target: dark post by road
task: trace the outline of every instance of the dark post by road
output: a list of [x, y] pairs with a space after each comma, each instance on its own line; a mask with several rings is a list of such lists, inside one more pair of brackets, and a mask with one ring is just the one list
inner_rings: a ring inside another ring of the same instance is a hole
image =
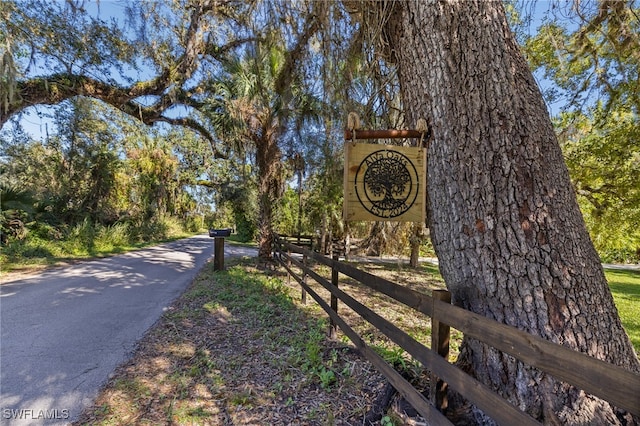
[[214, 271], [220, 271], [224, 270], [224, 237], [216, 237], [214, 241]]
[[231, 232], [231, 229], [209, 229], [209, 236], [214, 238], [214, 271], [220, 271], [224, 270], [224, 237], [230, 236]]

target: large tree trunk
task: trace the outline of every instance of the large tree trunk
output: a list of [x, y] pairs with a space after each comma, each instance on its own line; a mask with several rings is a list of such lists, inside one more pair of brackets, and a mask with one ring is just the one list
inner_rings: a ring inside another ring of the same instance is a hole
[[[535, 81], [509, 29], [500, 1], [397, 1], [386, 31], [400, 74], [402, 93], [411, 126], [420, 117], [428, 118], [435, 136], [428, 149], [428, 184], [430, 229], [442, 274], [451, 292], [454, 304], [633, 371], [640, 371], [638, 360], [623, 329], [597, 255], [584, 224], [549, 116]], [[618, 421], [610, 404], [593, 398], [472, 339], [465, 339], [459, 360], [470, 373], [522, 409], [547, 424], [611, 424]], [[472, 411], [477, 421], [484, 421], [482, 413]]]

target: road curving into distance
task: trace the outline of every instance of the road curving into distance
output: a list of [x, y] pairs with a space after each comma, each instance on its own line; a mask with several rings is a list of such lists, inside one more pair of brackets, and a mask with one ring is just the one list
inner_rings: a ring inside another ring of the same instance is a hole
[[[131, 356], [137, 342], [159, 318], [167, 307], [184, 291], [207, 261], [213, 257], [213, 239], [206, 236], [197, 236], [111, 257], [83, 262], [72, 266], [53, 269], [0, 285], [0, 425], [62, 425], [70, 423], [95, 399], [99, 390], [116, 367]], [[256, 249], [226, 244], [224, 257], [256, 256]]]

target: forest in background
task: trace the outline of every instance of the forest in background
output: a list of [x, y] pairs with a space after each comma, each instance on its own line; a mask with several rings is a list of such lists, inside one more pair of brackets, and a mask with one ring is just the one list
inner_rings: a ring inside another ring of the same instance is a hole
[[[348, 2], [215, 2], [89, 2], [69, 0], [65, 2], [7, 1], [0, 3], [2, 131], [0, 135], [2, 262], [19, 262], [24, 259], [99, 252], [213, 227], [233, 227], [242, 241], [268, 242], [269, 232], [313, 234], [321, 238], [350, 236], [361, 239], [370, 254], [409, 254], [412, 245], [420, 244], [425, 255], [429, 251], [428, 232], [408, 224], [342, 222], [343, 133], [348, 112], [357, 111], [365, 128], [406, 128], [396, 69], [372, 48], [381, 34], [350, 10]], [[639, 11], [636, 2], [618, 2], [604, 14], [599, 2], [564, 3], [519, 1], [506, 3], [512, 26], [547, 101], [587, 226], [603, 261], [637, 263], [640, 258], [640, 73]], [[26, 94], [48, 92], [50, 106], [30, 106]], [[207, 47], [195, 56], [188, 49], [198, 43]], [[39, 137], [26, 127], [30, 120], [40, 127]], [[54, 86], [40, 76], [59, 77]], [[85, 88], [66, 95], [64, 87]]]

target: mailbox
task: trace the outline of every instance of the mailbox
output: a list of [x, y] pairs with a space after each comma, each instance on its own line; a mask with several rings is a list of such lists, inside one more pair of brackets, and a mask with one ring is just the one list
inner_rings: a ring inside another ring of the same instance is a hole
[[232, 229], [228, 228], [229, 229], [209, 229], [209, 236], [212, 237], [229, 237], [231, 234]]

